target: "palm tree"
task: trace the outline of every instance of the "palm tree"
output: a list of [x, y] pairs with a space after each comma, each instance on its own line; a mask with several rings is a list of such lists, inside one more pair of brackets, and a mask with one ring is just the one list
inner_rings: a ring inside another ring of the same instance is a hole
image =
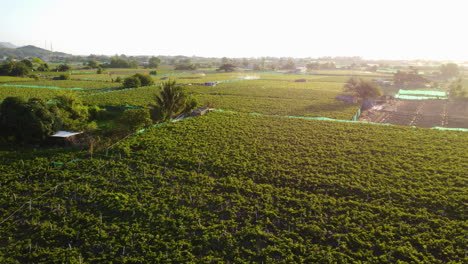
[[151, 105], [153, 109], [151, 112], [153, 120], [157, 122], [161, 121], [161, 122], [169, 120], [174, 118], [182, 114], [187, 113], [193, 109], [197, 106], [196, 100], [189, 95], [187, 93], [181, 85], [176, 85], [176, 81], [169, 81], [162, 84], [159, 94], [155, 96], [155, 105]]

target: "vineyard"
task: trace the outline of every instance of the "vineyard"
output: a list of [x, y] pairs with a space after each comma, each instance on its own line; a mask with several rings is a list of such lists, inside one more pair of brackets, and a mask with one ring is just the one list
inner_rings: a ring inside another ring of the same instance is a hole
[[[106, 76], [101, 79], [87, 78], [91, 80], [65, 80], [61, 81], [43, 80], [36, 81], [32, 78], [27, 81], [10, 79], [11, 81], [0, 85], [0, 101], [8, 96], [21, 96], [28, 98], [52, 99], [56, 96], [65, 92], [73, 92], [83, 98], [84, 102], [91, 105], [106, 106], [116, 106], [129, 105], [143, 107], [153, 103], [154, 97], [158, 92], [158, 84], [162, 82], [161, 78], [167, 78], [185, 85], [186, 89], [197, 98], [201, 105], [215, 108], [248, 113], [254, 112], [271, 115], [285, 115], [323, 117], [350, 120], [358, 108], [358, 105], [335, 100], [336, 96], [342, 93], [342, 88], [347, 76], [302, 75], [264, 73], [252, 74], [230, 73], [178, 73], [176, 74], [162, 74], [158, 76], [152, 76], [157, 85], [133, 89], [123, 89], [121, 83], [111, 82], [112, 77]], [[207, 82], [220, 83], [214, 87], [201, 85]], [[294, 82], [301, 78], [305, 78], [308, 82]], [[85, 76], [96, 76], [91, 73]], [[192, 83], [197, 85], [187, 85]]]
[[[87, 157], [81, 151], [39, 150], [0, 151], [1, 168], [0, 263], [40, 263], [44, 262], [93, 263], [113, 262], [138, 263], [176, 262], [181, 263], [398, 263], [462, 263], [467, 261], [466, 250], [467, 211], [466, 205], [468, 158], [467, 146], [468, 134], [425, 129], [293, 119], [224, 112], [214, 112], [207, 115], [168, 124], [127, 139], [106, 151]], [[65, 166], [54, 168], [52, 162], [63, 162]]]

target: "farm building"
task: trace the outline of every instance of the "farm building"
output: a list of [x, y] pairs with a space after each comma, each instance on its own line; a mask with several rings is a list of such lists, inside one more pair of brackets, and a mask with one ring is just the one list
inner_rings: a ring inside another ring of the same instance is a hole
[[64, 131], [57, 131], [56, 133], [50, 136], [48, 142], [55, 145], [67, 146], [76, 144], [79, 137], [83, 135], [83, 133], [82, 132]]

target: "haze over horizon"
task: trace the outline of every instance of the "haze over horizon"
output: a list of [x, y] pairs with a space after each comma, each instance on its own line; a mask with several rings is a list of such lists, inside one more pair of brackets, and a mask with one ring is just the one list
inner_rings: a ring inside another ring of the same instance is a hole
[[118, 54], [135, 55], [176, 55], [214, 57], [311, 57], [334, 56], [360, 56], [367, 59], [422, 59], [445, 60], [468, 60], [468, 55], [465, 51], [468, 41], [461, 33], [464, 28], [464, 2], [455, 0], [439, 1], [397, 1], [363, 0], [349, 1], [331, 0], [326, 2], [293, 0], [289, 1], [217, 1], [211, 0], [189, 1], [184, 0], [162, 1], [137, 0], [131, 1], [92, 1], [26, 0], [0, 0], [4, 12], [0, 18], [0, 41], [9, 42], [19, 46], [32, 45], [49, 49], [53, 44], [53, 50], [79, 55], [99, 54], [110, 55]]

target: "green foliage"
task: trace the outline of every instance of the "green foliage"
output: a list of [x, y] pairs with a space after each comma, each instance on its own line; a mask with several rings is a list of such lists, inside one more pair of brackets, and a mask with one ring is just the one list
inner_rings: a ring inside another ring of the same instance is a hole
[[64, 72], [71, 71], [72, 67], [67, 64], [59, 64], [61, 65], [57, 66], [56, 71], [60, 72]]
[[193, 109], [197, 106], [196, 100], [185, 91], [182, 86], [177, 85], [175, 81], [168, 81], [163, 84], [160, 90], [160, 94], [155, 96], [155, 103], [152, 107], [151, 113], [152, 119], [156, 122], [163, 122], [177, 117], [182, 114], [187, 113]]
[[147, 86], [154, 85], [154, 82], [151, 76], [142, 74], [140, 73], [135, 73], [137, 74], [132, 75], [140, 80], [141, 86]]
[[413, 72], [407, 72], [399, 71], [395, 74], [394, 75], [393, 80], [396, 85], [404, 86], [408, 84], [409, 83], [430, 83], [430, 80], [427, 79], [420, 75], [419, 75], [417, 71]]
[[61, 74], [57, 77], [55, 77], [57, 81], [58, 80], [70, 80], [70, 75], [68, 74]]
[[382, 95], [382, 91], [378, 85], [370, 81], [367, 81], [361, 78], [360, 79], [350, 78], [346, 84], [344, 85], [345, 91], [346, 92], [350, 92], [362, 99], [374, 98]]
[[0, 65], [0, 75], [6, 75], [20, 77], [27, 76], [30, 72], [32, 69], [32, 63], [28, 60], [24, 60], [20, 62], [12, 61], [8, 61]]
[[86, 129], [89, 116], [88, 107], [84, 105], [81, 100], [76, 94], [72, 93], [65, 93], [54, 98], [56, 105], [60, 111], [60, 116], [63, 122], [63, 128], [66, 130], [77, 131], [81, 131]]
[[468, 99], [468, 91], [463, 85], [462, 79], [460, 77], [459, 79], [452, 81], [449, 85], [448, 90], [449, 88], [450, 97], [456, 99]]
[[43, 141], [50, 135], [58, 130], [62, 127], [62, 121], [55, 106], [46, 104], [42, 99], [32, 98], [27, 101], [19, 97], [8, 97], [0, 104], [0, 118], [1, 136], [5, 139], [23, 143], [35, 143]]
[[[82, 155], [76, 152], [61, 153], [54, 149], [32, 149], [16, 152], [0, 150], [1, 167], [0, 204], [1, 220], [7, 219], [0, 225], [0, 261], [7, 263], [175, 263], [462, 263], [466, 262], [466, 169], [468, 158], [466, 133], [437, 131], [426, 129], [327, 122], [215, 112], [204, 116], [166, 124], [120, 142], [107, 153], [95, 153], [95, 158], [66, 163]], [[50, 161], [63, 162], [64, 166], [54, 169]]]
[[123, 86], [126, 88], [137, 88], [143, 86], [149, 86], [154, 84], [154, 82], [151, 76], [142, 74], [141, 73], [137, 73], [133, 75], [124, 79]]
[[121, 116], [117, 120], [117, 125], [119, 129], [125, 134], [133, 133], [143, 128], [150, 126], [152, 123], [148, 109], [140, 108], [142, 109], [131, 109], [125, 110]]
[[235, 70], [236, 66], [233, 64], [231, 64], [227, 63], [229, 64], [224, 64], [220, 66], [217, 70], [218, 71], [232, 72]]
[[41, 65], [46, 63], [41, 59], [36, 57], [32, 59], [32, 63], [34, 64], [38, 64]]
[[178, 64], [175, 66], [175, 70], [196, 70], [197, 68], [198, 67], [194, 64], [190, 63], [180, 63], [182, 64]]
[[102, 74], [104, 71], [104, 69], [100, 66], [98, 66], [97, 69], [96, 73], [98, 74]]
[[90, 59], [87, 63], [87, 65], [91, 68], [96, 68], [96, 70], [99, 66], [99, 62], [93, 59], [91, 61]]
[[50, 70], [49, 65], [46, 63], [44, 63], [42, 64], [37, 67], [37, 71], [39, 71], [46, 72]]
[[439, 69], [442, 76], [446, 78], [450, 78], [455, 77], [459, 75], [459, 68], [457, 64], [453, 63], [448, 63], [446, 64], [442, 64]]
[[137, 68], [138, 66], [138, 62], [133, 60], [121, 58], [119, 57], [112, 57], [110, 63], [108, 64], [103, 64], [102, 66], [105, 68]]
[[26, 59], [24, 59], [19, 62], [24, 64], [25, 65], [26, 65], [27, 68], [31, 69], [33, 68], [33, 64], [30, 60]]
[[123, 83], [123, 87], [128, 88], [137, 88], [141, 86], [141, 82], [140, 78], [139, 78], [135, 76], [131, 76], [124, 79]]
[[161, 60], [159, 58], [155, 57], [151, 57], [148, 62], [149, 69], [150, 68], [158, 68], [158, 67], [161, 62]]

